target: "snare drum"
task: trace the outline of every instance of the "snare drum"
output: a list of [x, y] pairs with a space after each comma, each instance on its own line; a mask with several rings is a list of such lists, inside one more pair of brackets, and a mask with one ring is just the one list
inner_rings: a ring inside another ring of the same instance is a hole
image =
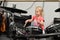
[[35, 33], [37, 34], [40, 33], [38, 34], [42, 33], [41, 27], [40, 29], [38, 26], [28, 26], [26, 29], [31, 33], [32, 33], [36, 34]]

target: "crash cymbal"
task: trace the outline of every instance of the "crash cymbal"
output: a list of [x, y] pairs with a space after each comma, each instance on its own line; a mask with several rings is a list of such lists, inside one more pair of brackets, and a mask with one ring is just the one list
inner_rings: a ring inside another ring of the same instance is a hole
[[56, 12], [60, 12], [60, 8], [59, 8], [54, 11]]
[[13, 13], [27, 13], [27, 11], [15, 8], [7, 7], [0, 6], [0, 8], [2, 8], [12, 12]]

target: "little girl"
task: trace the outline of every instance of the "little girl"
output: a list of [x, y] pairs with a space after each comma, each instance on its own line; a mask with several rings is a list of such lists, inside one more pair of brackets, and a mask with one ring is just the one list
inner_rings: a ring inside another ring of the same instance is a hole
[[25, 23], [34, 21], [34, 26], [37, 26], [41, 28], [43, 32], [43, 35], [45, 33], [44, 30], [44, 18], [42, 17], [43, 9], [42, 7], [38, 6], [37, 6], [35, 10], [35, 14], [36, 15], [32, 16], [32, 18], [25, 21]]

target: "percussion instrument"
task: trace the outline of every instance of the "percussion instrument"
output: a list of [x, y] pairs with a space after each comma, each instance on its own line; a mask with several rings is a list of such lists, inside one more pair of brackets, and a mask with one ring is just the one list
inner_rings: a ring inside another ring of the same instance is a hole
[[0, 8], [2, 8], [13, 13], [27, 13], [27, 11], [15, 8], [7, 7], [0, 6]]
[[3, 10], [1, 14], [0, 15], [0, 20], [1, 18], [0, 22], [1, 20], [0, 26], [0, 30], [1, 32], [5, 32], [6, 30], [6, 19], [4, 15], [4, 14]]
[[60, 32], [60, 23], [56, 24], [52, 24], [48, 26], [45, 30], [46, 33], [55, 33]]

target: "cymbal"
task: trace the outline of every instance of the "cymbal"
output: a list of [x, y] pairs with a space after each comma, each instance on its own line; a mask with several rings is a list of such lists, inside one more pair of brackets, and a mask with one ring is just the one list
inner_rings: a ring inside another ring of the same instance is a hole
[[59, 8], [54, 11], [56, 12], [60, 12], [60, 8]]
[[2, 8], [12, 12], [13, 13], [27, 13], [27, 11], [15, 8], [7, 7], [0, 6], [0, 8]]

